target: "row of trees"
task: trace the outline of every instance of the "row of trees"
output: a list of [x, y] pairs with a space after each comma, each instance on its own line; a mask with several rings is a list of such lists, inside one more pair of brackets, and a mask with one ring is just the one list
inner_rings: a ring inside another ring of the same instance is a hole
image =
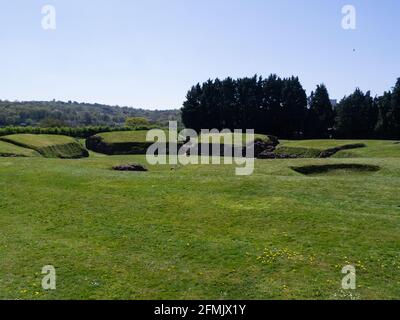
[[255, 129], [256, 132], [276, 135], [283, 138], [325, 138], [334, 136], [342, 138], [400, 138], [400, 78], [392, 91], [386, 93], [381, 97], [371, 97], [370, 92], [364, 93], [358, 89], [352, 94], [343, 98], [337, 106], [333, 108], [326, 85], [320, 84], [308, 98], [305, 91], [297, 77], [281, 78], [276, 75], [271, 75], [265, 79], [258, 77], [234, 79], [228, 78], [222, 81], [218, 79], [193, 86], [188, 93], [182, 109], [182, 120], [185, 126], [196, 130], [216, 128], [220, 130], [225, 129]]
[[165, 125], [171, 120], [176, 120], [180, 119], [179, 110], [148, 110], [125, 107], [112, 106], [100, 104], [94, 104], [73, 102], [51, 101], [10, 101], [0, 100], [0, 127], [11, 126], [29, 126], [52, 127], [62, 127], [67, 126], [71, 127], [94, 126], [123, 126], [127, 118], [132, 117], [140, 117], [148, 119], [151, 122]]
[[354, 93], [346, 97], [341, 101], [336, 110], [336, 117], [335, 128], [337, 136], [343, 138], [372, 138], [395, 139], [400, 139], [400, 77], [392, 91], [385, 92], [382, 96], [372, 98], [370, 92], [364, 93], [359, 89], [356, 89]]
[[152, 125], [142, 126], [131, 126], [118, 126], [114, 127], [106, 126], [98, 126], [76, 127], [49, 127], [45, 128], [41, 127], [32, 127], [28, 126], [24, 127], [15, 126], [1, 127], [0, 130], [0, 137], [3, 136], [15, 134], [43, 134], [60, 135], [64, 135], [77, 138], [87, 138], [99, 133], [108, 132], [122, 131], [141, 130], [147, 130], [156, 128], [160, 127]]

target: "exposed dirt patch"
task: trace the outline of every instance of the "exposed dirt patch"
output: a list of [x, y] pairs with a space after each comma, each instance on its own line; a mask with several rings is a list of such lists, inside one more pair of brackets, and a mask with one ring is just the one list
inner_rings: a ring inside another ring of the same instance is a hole
[[382, 169], [378, 166], [361, 164], [330, 164], [328, 165], [313, 165], [297, 167], [291, 167], [291, 169], [299, 173], [306, 175], [313, 175], [333, 173], [347, 173], [351, 172], [352, 173], [371, 172], [376, 172]]
[[139, 164], [123, 164], [125, 165], [121, 165], [115, 166], [114, 165], [113, 170], [120, 171], [128, 171], [145, 172], [149, 170], [143, 166]]

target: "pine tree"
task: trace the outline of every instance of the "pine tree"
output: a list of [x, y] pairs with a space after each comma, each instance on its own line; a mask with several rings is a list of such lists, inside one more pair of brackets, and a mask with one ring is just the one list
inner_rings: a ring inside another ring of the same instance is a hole
[[283, 80], [276, 75], [273, 74], [263, 81], [262, 86], [263, 95], [262, 102], [262, 111], [261, 118], [264, 124], [262, 133], [276, 135], [280, 135], [284, 126], [283, 123], [283, 113], [282, 102]]
[[388, 118], [389, 112], [391, 108], [392, 94], [390, 91], [384, 93], [383, 96], [379, 97], [376, 99], [376, 103], [378, 107], [379, 112], [377, 124], [375, 129], [377, 137], [385, 139], [390, 137], [389, 119]]
[[291, 138], [299, 138], [303, 136], [304, 132], [306, 112], [307, 112], [307, 96], [305, 91], [300, 83], [298, 77], [292, 77], [287, 79], [284, 79], [284, 83], [282, 93], [282, 105], [283, 109], [282, 116], [282, 131], [281, 136]]
[[237, 88], [236, 83], [232, 78], [229, 77], [222, 81], [221, 91], [222, 97], [222, 111], [221, 109], [222, 114], [221, 125], [222, 129], [227, 129], [234, 130], [236, 127], [236, 117], [238, 105], [237, 106], [236, 95]]
[[391, 104], [390, 109], [387, 115], [389, 131], [389, 138], [396, 139], [400, 139], [400, 78], [398, 78], [395, 86], [392, 93], [391, 100]]
[[307, 129], [306, 127], [307, 136], [311, 138], [324, 138], [328, 137], [329, 128], [330, 129], [333, 127], [334, 119], [334, 114], [328, 91], [325, 85], [323, 84], [317, 86], [316, 91], [311, 93], [309, 100], [309, 109], [307, 119]]
[[203, 113], [201, 101], [202, 91], [200, 84], [196, 84], [198, 85], [192, 87], [189, 91], [186, 96], [186, 100], [183, 104], [183, 108], [181, 110], [181, 114], [182, 120], [185, 126], [189, 128], [193, 129], [197, 131], [201, 130], [202, 128], [203, 119], [202, 121]]
[[338, 105], [337, 110], [336, 128], [338, 137], [344, 138], [355, 139], [372, 138], [375, 134], [375, 129], [378, 117], [378, 107], [368, 91], [365, 95], [358, 87], [353, 94], [343, 99]]

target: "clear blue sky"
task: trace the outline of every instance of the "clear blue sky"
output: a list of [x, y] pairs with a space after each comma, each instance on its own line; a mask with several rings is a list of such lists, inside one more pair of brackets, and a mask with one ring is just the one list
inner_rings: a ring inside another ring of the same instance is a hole
[[[298, 75], [308, 94], [322, 81], [327, 85], [332, 98], [340, 98], [352, 92], [357, 86], [364, 90], [370, 89], [373, 94], [379, 94], [393, 86], [400, 72], [400, 0], [222, 0], [47, 0], [0, 0], [0, 99], [19, 100], [48, 100], [52, 99], [84, 101], [149, 108], [180, 108], [187, 91], [193, 84], [217, 77], [238, 77], [276, 73], [281, 76]], [[41, 7], [46, 4], [54, 5], [57, 11], [57, 30], [45, 32], [41, 27]], [[341, 29], [342, 5], [353, 4], [357, 10], [357, 30], [351, 31]]]

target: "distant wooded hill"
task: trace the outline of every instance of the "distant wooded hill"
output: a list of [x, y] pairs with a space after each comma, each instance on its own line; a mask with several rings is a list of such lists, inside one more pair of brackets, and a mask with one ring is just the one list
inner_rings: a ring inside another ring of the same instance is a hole
[[20, 102], [4, 101], [0, 100], [0, 127], [9, 126], [43, 126], [47, 127], [56, 126], [70, 126], [74, 127], [83, 126], [118, 126], [123, 125], [127, 117], [142, 117], [146, 118], [151, 122], [163, 125], [174, 119], [180, 122], [180, 110], [149, 110], [96, 104], [72, 102], [50, 101], [30, 101]]

